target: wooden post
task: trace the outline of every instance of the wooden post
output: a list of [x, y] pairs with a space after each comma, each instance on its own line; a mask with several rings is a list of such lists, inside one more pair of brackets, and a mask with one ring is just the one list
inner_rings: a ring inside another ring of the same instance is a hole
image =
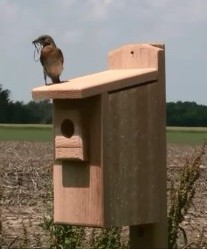
[[[149, 249], [158, 248], [167, 248], [167, 189], [166, 185], [167, 181], [166, 176], [166, 126], [165, 119], [166, 121], [165, 98], [165, 50], [164, 45], [158, 44], [138, 46], [132, 44], [116, 50], [109, 53], [109, 69], [150, 68], [154, 67], [158, 69], [158, 79], [157, 86], [153, 88], [154, 104], [156, 101], [157, 107], [157, 112], [159, 112], [159, 117], [156, 124], [149, 124], [153, 126], [157, 126], [158, 137], [157, 144], [157, 154], [157, 161], [155, 163], [157, 171], [156, 179], [156, 183], [158, 186], [159, 197], [158, 201], [159, 222], [152, 224], [147, 224], [130, 226], [130, 249], [149, 248]], [[148, 106], [152, 106], [152, 95], [148, 102]], [[143, 99], [141, 98], [136, 101], [143, 101]]]

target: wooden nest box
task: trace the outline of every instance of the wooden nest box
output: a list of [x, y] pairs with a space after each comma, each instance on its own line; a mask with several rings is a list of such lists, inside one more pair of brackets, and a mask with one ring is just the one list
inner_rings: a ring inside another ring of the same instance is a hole
[[41, 86], [33, 89], [32, 93], [33, 99], [53, 99], [53, 119], [55, 156], [54, 165], [54, 221], [59, 223], [103, 227], [128, 225], [132, 226], [159, 222], [166, 207], [166, 192], [165, 113], [165, 76], [164, 45], [133, 44], [121, 47], [109, 53], [108, 60], [109, 70], [73, 79], [61, 84], [55, 84], [48, 86]]

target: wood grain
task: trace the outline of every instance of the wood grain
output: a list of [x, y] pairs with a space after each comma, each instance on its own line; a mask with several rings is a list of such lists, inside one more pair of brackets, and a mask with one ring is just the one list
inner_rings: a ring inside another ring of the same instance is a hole
[[109, 99], [108, 118], [109, 122], [107, 127], [108, 131], [108, 148], [103, 156], [108, 157], [108, 163], [104, 165], [104, 176], [105, 210], [106, 224], [112, 224], [116, 226], [127, 225], [134, 225], [150, 223], [154, 223], [159, 221], [159, 192], [158, 194], [157, 156], [159, 153], [159, 148], [157, 145], [158, 139], [158, 132], [157, 119], [159, 119], [159, 113], [157, 110], [157, 103], [155, 93], [157, 83], [145, 85], [144, 87], [138, 87], [109, 94]]
[[[61, 110], [74, 109], [79, 110], [82, 119], [81, 123], [86, 135], [83, 137], [87, 139], [88, 149], [88, 156], [89, 160], [87, 162], [64, 160], [55, 160], [54, 171], [54, 221], [57, 223], [61, 223], [92, 226], [103, 226], [103, 187], [101, 157], [101, 105], [102, 100], [101, 96], [96, 96], [90, 98], [78, 100], [55, 100], [54, 103]], [[58, 118], [58, 111], [57, 111], [55, 119]]]
[[[76, 160], [80, 160], [87, 161], [88, 159], [87, 150], [88, 152], [86, 134], [87, 130], [84, 129], [81, 110], [79, 105], [76, 107], [72, 107], [73, 105], [66, 101], [64, 103], [65, 107], [57, 101], [54, 104], [54, 121], [53, 119], [54, 125], [55, 147], [55, 159]], [[62, 130], [61, 126], [65, 120], [70, 120], [74, 128], [73, 135], [70, 137], [65, 136]]]
[[117, 70], [109, 70], [102, 72], [81, 77], [69, 80], [69, 81], [60, 84], [56, 84], [34, 88], [32, 91], [32, 95], [33, 99], [37, 100], [44, 99], [69, 99], [84, 98], [92, 96], [101, 94], [105, 92], [116, 90], [122, 88], [130, 87], [138, 84], [142, 84], [145, 82], [153, 81], [157, 79], [157, 68], [146, 68], [144, 69]]
[[[123, 173], [119, 171], [119, 175], [129, 175], [132, 170], [131, 176], [132, 182], [129, 181], [127, 190], [122, 190], [122, 197], [124, 192], [128, 201], [133, 194], [137, 196], [140, 190], [140, 196], [132, 204], [135, 208], [139, 209], [139, 213], [133, 218], [138, 219], [140, 214], [143, 224], [130, 226], [130, 249], [149, 248], [167, 248], [167, 210], [166, 169], [166, 134], [165, 129], [166, 125], [165, 94], [165, 49], [163, 44], [154, 44], [150, 45], [144, 44], [128, 44], [109, 53], [109, 69], [156, 68], [158, 71], [158, 78], [155, 84], [140, 86], [140, 92], [135, 90], [137, 94], [137, 101], [135, 105], [138, 111], [137, 116], [137, 121], [133, 121], [135, 117], [131, 116], [133, 122], [137, 122], [137, 129], [142, 131], [138, 137], [136, 130], [133, 138], [129, 129], [129, 138], [120, 125], [123, 140], [121, 144], [128, 147], [123, 149], [125, 156], [129, 153], [128, 159], [130, 163], [130, 167], [127, 160], [124, 161], [128, 167]], [[151, 213], [158, 221], [153, 224], [146, 224], [146, 218], [150, 213], [150, 208], [147, 203], [150, 205], [155, 205], [155, 209], [158, 210], [157, 214]], [[133, 100], [129, 100], [131, 103], [131, 111], [128, 106], [128, 111], [134, 115]], [[120, 154], [117, 159], [121, 165], [125, 157]], [[131, 193], [132, 184], [137, 184], [137, 190]], [[149, 200], [145, 200], [141, 193], [149, 195]], [[115, 162], [116, 153], [111, 155], [111, 159]], [[119, 106], [127, 108], [124, 100]], [[133, 155], [132, 148], [137, 149], [137, 155]], [[129, 147], [130, 141], [138, 147]], [[129, 123], [126, 126], [135, 128], [136, 127]], [[147, 201], [140, 205], [139, 200]], [[123, 208], [127, 209], [127, 204], [124, 204]], [[137, 166], [139, 167], [137, 172], [134, 171]], [[150, 175], [145, 175], [145, 169]], [[118, 97], [112, 96], [111, 100]], [[146, 210], [141, 210], [146, 205]], [[140, 99], [141, 91], [143, 95]], [[127, 122], [125, 118], [122, 122]], [[120, 113], [117, 118], [120, 119]], [[143, 207], [140, 210], [139, 205]], [[108, 198], [112, 199], [109, 194]], [[148, 92], [144, 92], [148, 88]], [[145, 95], [146, 98], [141, 98]], [[137, 142], [135, 138], [137, 135]], [[154, 180], [152, 175], [154, 173]], [[126, 111], [126, 116], [128, 116]]]

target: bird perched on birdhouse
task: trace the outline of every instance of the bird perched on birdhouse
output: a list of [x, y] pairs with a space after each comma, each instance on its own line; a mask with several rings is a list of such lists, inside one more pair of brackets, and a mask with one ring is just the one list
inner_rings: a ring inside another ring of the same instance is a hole
[[43, 67], [43, 71], [45, 83], [46, 86], [47, 84], [47, 76], [51, 78], [53, 84], [54, 83], [61, 83], [60, 78], [59, 78], [63, 70], [63, 65], [64, 59], [62, 51], [57, 47], [52, 37], [48, 35], [41, 35], [36, 39], [31, 42], [35, 45], [35, 47], [39, 53], [40, 48], [41, 49], [40, 54], [40, 61]]

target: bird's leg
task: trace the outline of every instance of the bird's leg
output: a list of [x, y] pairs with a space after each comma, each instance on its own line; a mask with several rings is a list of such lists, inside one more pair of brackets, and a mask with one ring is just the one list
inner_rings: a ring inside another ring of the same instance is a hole
[[43, 71], [45, 83], [46, 86], [47, 84], [47, 75], [45, 69]]

